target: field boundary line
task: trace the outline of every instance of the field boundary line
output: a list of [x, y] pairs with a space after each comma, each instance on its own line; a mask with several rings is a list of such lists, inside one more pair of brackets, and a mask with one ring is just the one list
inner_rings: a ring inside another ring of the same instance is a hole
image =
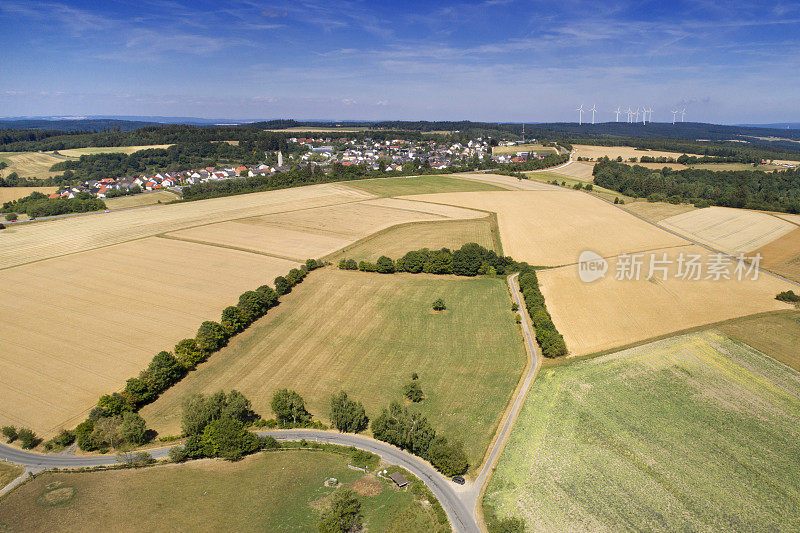
[[163, 233], [155, 235], [152, 237], [185, 242], [201, 245], [203, 245], [245, 252], [270, 257], [302, 263], [304, 263], [306, 259], [300, 259], [251, 249], [229, 245], [200, 240], [180, 237]]

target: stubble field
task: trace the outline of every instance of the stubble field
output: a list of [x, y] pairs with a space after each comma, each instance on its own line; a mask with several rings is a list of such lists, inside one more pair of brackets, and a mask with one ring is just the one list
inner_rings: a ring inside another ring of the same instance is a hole
[[111, 210], [116, 209], [121, 209], [133, 207], [139, 207], [149, 205], [154, 205], [160, 203], [166, 203], [177, 199], [178, 197], [175, 193], [161, 189], [160, 191], [146, 192], [139, 194], [108, 199], [104, 199], [107, 208]]
[[48, 195], [56, 191], [57, 187], [0, 187], [0, 204], [18, 199], [29, 195], [33, 192], [40, 192]]
[[315, 531], [319, 513], [336, 488], [323, 486], [328, 477], [336, 477], [342, 485], [356, 491], [361, 502], [365, 526], [371, 531], [386, 532], [419, 528], [433, 532], [438, 526], [432, 511], [417, 500], [409, 490], [396, 490], [386, 481], [346, 467], [349, 458], [331, 453], [298, 450], [264, 453], [248, 457], [234, 464], [220, 460], [203, 460], [177, 465], [167, 465], [148, 468], [79, 473], [47, 473], [15, 490], [0, 504], [0, 529], [12, 531], [154, 531], [168, 529], [183, 531]]
[[[644, 254], [639, 279], [615, 279], [620, 259], [614, 257], [608, 261], [608, 271], [603, 279], [587, 283], [579, 278], [577, 265], [542, 271], [538, 275], [541, 287], [554, 322], [563, 335], [571, 355], [583, 355], [620, 347], [686, 329], [761, 312], [791, 309], [791, 305], [774, 300], [778, 292], [792, 288], [789, 284], [762, 272], [755, 281], [746, 276], [740, 282], [735, 274], [735, 263], [728, 266], [729, 279], [707, 279], [712, 254], [697, 246], [683, 246], [653, 252], [660, 262], [666, 253], [667, 266], [666, 281], [660, 269], [650, 273], [651, 253]], [[690, 255], [698, 255], [702, 269], [699, 280], [677, 278], [678, 258], [682, 253], [687, 261]]]
[[0, 356], [4, 370], [0, 376], [0, 425], [12, 424], [31, 427], [42, 436], [51, 435], [63, 427], [69, 428], [80, 422], [101, 395], [122, 389], [127, 378], [137, 375], [157, 352], [171, 349], [181, 338], [192, 337], [203, 320], [218, 320], [223, 308], [236, 303], [239, 294], [264, 284], [296, 267], [298, 263], [226, 249], [164, 239], [150, 238], [5, 270], [0, 283], [0, 297], [14, 310], [4, 314], [0, 327], [4, 348]]
[[92, 155], [106, 153], [114, 153], [131, 154], [138, 151], [149, 149], [164, 149], [169, 148], [173, 144], [164, 144], [162, 145], [149, 145], [129, 146], [107, 147], [90, 147], [71, 149], [66, 149], [57, 151], [60, 155], [74, 158], [78, 158], [83, 155]]
[[791, 280], [800, 283], [800, 228], [798, 228], [755, 250], [754, 254], [758, 253], [762, 255], [762, 266], [767, 269]]
[[792, 530], [800, 520], [800, 481], [796, 475], [800, 433], [800, 373], [718, 334], [703, 333], [676, 337], [621, 352], [554, 368], [544, 368], [536, 379], [486, 493], [484, 503], [493, 506], [500, 516], [524, 516], [528, 531], [608, 531], [631, 530], [706, 531], [765, 531]]
[[29, 152], [7, 153], [0, 152], [0, 157], [8, 162], [9, 166], [2, 170], [3, 176], [15, 172], [21, 177], [46, 178], [60, 173], [58, 172], [51, 172], [50, 168], [55, 164], [72, 158], [60, 156], [56, 156], [50, 153], [42, 152]]
[[676, 158], [684, 154], [681, 153], [652, 150], [639, 150], [633, 147], [623, 146], [605, 146], [583, 145], [572, 145], [575, 150], [574, 157], [587, 157], [596, 160], [603, 156], [615, 159], [620, 156], [626, 161], [632, 157], [636, 157], [637, 160], [643, 156], [656, 157], [671, 157]]
[[490, 191], [503, 189], [488, 184], [458, 179], [457, 175], [425, 175], [421, 176], [398, 177], [351, 181], [346, 184], [351, 187], [378, 196], [387, 197], [438, 192]]
[[[500, 278], [461, 278], [421, 275], [386, 275], [336, 270], [330, 267], [313, 273], [274, 309], [191, 374], [141, 411], [150, 426], [164, 435], [180, 433], [181, 402], [187, 395], [198, 392], [212, 393], [220, 389], [237, 389], [250, 398], [257, 413], [271, 417], [270, 400], [276, 390], [285, 386], [301, 393], [310, 412], [319, 420], [328, 420], [330, 396], [342, 389], [365, 405], [368, 416], [374, 418], [393, 400], [402, 400], [402, 389], [416, 371], [426, 399], [416, 406], [427, 416], [437, 431], [452, 439], [463, 440], [472, 468], [478, 466], [525, 365], [525, 349], [511, 310], [506, 283]], [[440, 314], [431, 310], [431, 302], [440, 297], [444, 299], [448, 309]]]
[[520, 191], [418, 195], [410, 198], [496, 212], [502, 241], [505, 254], [534, 265], [553, 266], [576, 263], [581, 252], [585, 250], [592, 250], [605, 257], [621, 253], [654, 249], [687, 244], [685, 240], [658, 229], [602, 201], [582, 193], [561, 189], [542, 191]]

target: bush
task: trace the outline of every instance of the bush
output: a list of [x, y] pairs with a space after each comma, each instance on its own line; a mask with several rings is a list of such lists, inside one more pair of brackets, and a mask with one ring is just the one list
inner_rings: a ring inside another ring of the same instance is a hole
[[4, 426], [2, 429], [2, 435], [7, 439], [7, 443], [11, 443], [18, 438], [18, 434], [17, 429], [13, 426]]
[[220, 323], [225, 328], [228, 335], [231, 336], [244, 330], [252, 321], [248, 315], [239, 306], [227, 306], [222, 313]]
[[338, 268], [344, 270], [358, 270], [358, 263], [353, 259], [342, 259], [339, 263]]
[[396, 270], [395, 265], [393, 260], [386, 256], [382, 256], [377, 260], [376, 267], [376, 271], [380, 273], [386, 273], [384, 274], [394, 273]]
[[366, 415], [363, 403], [349, 399], [345, 391], [341, 391], [331, 397], [330, 408], [330, 419], [334, 427], [341, 432], [348, 432], [357, 433], [366, 429], [369, 421]]
[[777, 300], [789, 303], [795, 303], [800, 302], [800, 295], [798, 295], [792, 290], [784, 291], [779, 293], [776, 297]]
[[280, 296], [284, 295], [291, 291], [291, 285], [287, 279], [283, 276], [279, 276], [275, 278], [274, 283], [276, 293]]
[[155, 458], [150, 453], [144, 452], [137, 452], [135, 453], [125, 453], [118, 455], [118, 461], [130, 467], [136, 468], [146, 466], [156, 462]]
[[436, 311], [441, 311], [446, 309], [446, 305], [442, 298], [435, 300], [432, 305], [432, 308]]
[[13, 212], [9, 212], [11, 213], [6, 214], [5, 219], [8, 221], [16, 221], [18, 218], [18, 214]]
[[75, 432], [63, 429], [60, 433], [51, 439], [47, 444], [49, 444], [51, 448], [54, 447], [65, 448], [71, 445], [75, 440]]
[[361, 504], [353, 491], [347, 488], [336, 491], [333, 495], [330, 506], [323, 512], [318, 527], [320, 533], [344, 533], [360, 531], [362, 526]]
[[421, 387], [417, 381], [412, 381], [404, 386], [403, 390], [403, 394], [406, 398], [415, 403], [420, 402], [424, 399], [424, 396]]
[[22, 428], [18, 430], [17, 435], [20, 442], [22, 448], [27, 450], [35, 448], [42, 441], [31, 429], [27, 428]]
[[184, 462], [188, 459], [188, 455], [184, 447], [180, 446], [175, 446], [169, 450], [168, 455], [168, 460], [175, 463], [180, 463]]
[[226, 344], [228, 339], [228, 334], [225, 328], [219, 323], [212, 321], [206, 321], [201, 324], [196, 336], [198, 347], [205, 352], [212, 353], [218, 350]]
[[466, 454], [461, 443], [449, 443], [445, 437], [437, 437], [432, 443], [427, 454], [427, 458], [435, 468], [448, 477], [462, 474], [467, 471], [469, 464]]
[[147, 429], [145, 420], [137, 413], [131, 411], [123, 413], [120, 428], [120, 437], [127, 442], [135, 446], [139, 446], [146, 443], [148, 439]]
[[196, 339], [192, 338], [187, 338], [180, 341], [175, 347], [175, 356], [184, 367], [189, 370], [193, 369], [200, 363], [206, 359], [208, 353], [201, 349], [198, 344]]
[[221, 417], [210, 422], [204, 427], [201, 439], [204, 455], [208, 457], [220, 457], [232, 461], [240, 460], [244, 455], [259, 450], [259, 437], [248, 431], [240, 421], [230, 417]]

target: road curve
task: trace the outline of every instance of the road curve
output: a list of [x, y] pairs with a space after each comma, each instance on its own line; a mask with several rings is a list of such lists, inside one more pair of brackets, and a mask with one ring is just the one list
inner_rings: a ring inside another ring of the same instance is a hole
[[[438, 499], [447, 514], [454, 531], [468, 533], [481, 532], [472, 512], [459, 497], [452, 482], [437, 472], [432, 466], [418, 458], [398, 448], [386, 443], [357, 435], [316, 430], [295, 429], [260, 432], [259, 435], [268, 435], [283, 441], [292, 441], [307, 440], [354, 447], [377, 454], [384, 462], [404, 468], [416, 476], [425, 483]], [[0, 459], [19, 464], [25, 467], [27, 472], [36, 472], [51, 468], [82, 468], [114, 465], [118, 463], [116, 456], [79, 457], [61, 454], [42, 455], [21, 450], [0, 444]], [[153, 457], [159, 459], [167, 456], [171, 448], [162, 448], [154, 450], [147, 450]]]

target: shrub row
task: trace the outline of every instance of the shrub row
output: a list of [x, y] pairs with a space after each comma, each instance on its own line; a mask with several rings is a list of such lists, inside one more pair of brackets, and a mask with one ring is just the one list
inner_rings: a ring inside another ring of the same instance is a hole
[[475, 243], [469, 243], [454, 251], [444, 248], [432, 251], [426, 248], [407, 252], [404, 256], [395, 261], [388, 257], [382, 256], [374, 263], [363, 261], [357, 263], [352, 259], [342, 259], [338, 265], [340, 269], [385, 273], [403, 272], [412, 273], [451, 274], [466, 276], [475, 276], [479, 274], [505, 274], [514, 270], [517, 264], [512, 258], [499, 256], [495, 252]]
[[519, 284], [530, 317], [534, 325], [536, 338], [544, 356], [550, 358], [566, 355], [567, 349], [563, 337], [557, 330], [546, 308], [544, 297], [540, 290], [535, 269], [525, 265], [520, 271]]
[[[122, 393], [107, 394], [101, 397], [87, 419], [76, 428], [76, 435], [80, 448], [87, 450], [103, 450], [125, 442], [136, 445], [142, 444], [141, 438], [146, 438], [147, 434], [140, 435], [138, 428], [144, 423], [133, 415], [142, 406], [155, 400], [160, 394], [179, 381], [200, 363], [227, 344], [230, 338], [245, 329], [256, 320], [266, 314], [269, 309], [277, 305], [279, 296], [289, 293], [295, 285], [301, 283], [309, 271], [322, 267], [323, 263], [310, 258], [302, 267], [293, 269], [285, 276], [278, 276], [274, 281], [275, 289], [265, 284], [252, 291], [247, 291], [240, 296], [237, 305], [228, 307], [223, 310], [220, 322], [206, 321], [201, 324], [195, 337], [181, 340], [175, 347], [174, 352], [160, 351], [137, 377], [129, 378]], [[125, 432], [126, 426], [135, 425], [136, 431]], [[124, 432], [135, 440], [123, 437]]]

